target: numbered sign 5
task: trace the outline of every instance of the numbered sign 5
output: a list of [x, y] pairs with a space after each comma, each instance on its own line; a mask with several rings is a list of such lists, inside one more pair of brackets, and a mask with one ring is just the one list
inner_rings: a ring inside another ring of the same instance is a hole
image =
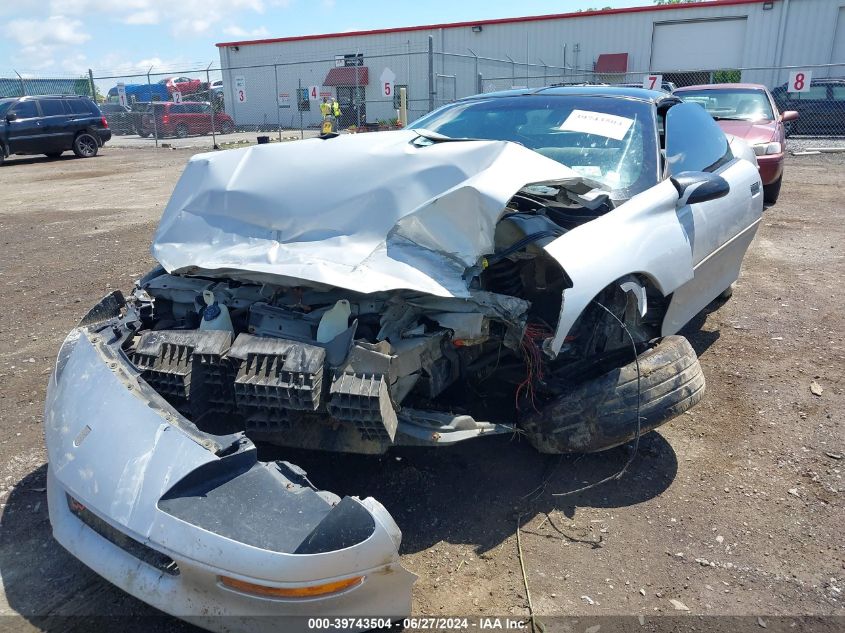
[[809, 92], [811, 87], [811, 82], [812, 72], [809, 70], [797, 70], [790, 73], [788, 85], [788, 93], [798, 93]]
[[658, 74], [650, 74], [645, 76], [643, 83], [643, 88], [650, 90], [662, 90], [662, 75]]
[[394, 84], [390, 82], [385, 82], [383, 85], [383, 95], [386, 97], [392, 97], [393, 95]]

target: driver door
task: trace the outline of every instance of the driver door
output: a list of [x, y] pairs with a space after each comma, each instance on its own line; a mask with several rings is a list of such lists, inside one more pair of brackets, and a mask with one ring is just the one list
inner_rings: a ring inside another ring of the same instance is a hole
[[[666, 169], [669, 176], [691, 171], [715, 173], [725, 179], [730, 185], [730, 192], [723, 197], [699, 203], [680, 206], [676, 212], [691, 250], [694, 277], [674, 292], [663, 328], [665, 334], [676, 331], [716, 298], [738, 278], [742, 260], [756, 232], [762, 212], [763, 192], [756, 164], [745, 158], [736, 158], [725, 135], [709, 114], [696, 103], [681, 103], [670, 108], [665, 119], [666, 149]], [[737, 146], [737, 152], [746, 155], [747, 149]]]

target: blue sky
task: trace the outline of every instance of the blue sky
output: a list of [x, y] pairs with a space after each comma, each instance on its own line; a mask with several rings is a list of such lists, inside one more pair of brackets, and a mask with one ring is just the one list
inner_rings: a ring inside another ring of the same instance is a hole
[[162, 71], [192, 69], [219, 61], [215, 42], [354, 30], [383, 28], [421, 24], [567, 12], [581, 9], [651, 4], [651, 0], [541, 0], [518, 3], [474, 0], [418, 0], [414, 2], [359, 0], [142, 0], [1, 0], [0, 10], [0, 76], [13, 70], [30, 75], [64, 75], [86, 73], [90, 67], [98, 74], [126, 74], [156, 67]]

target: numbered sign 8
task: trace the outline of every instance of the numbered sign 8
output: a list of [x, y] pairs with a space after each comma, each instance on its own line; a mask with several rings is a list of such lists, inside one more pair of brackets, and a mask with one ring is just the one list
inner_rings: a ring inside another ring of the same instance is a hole
[[811, 87], [811, 82], [812, 72], [809, 70], [797, 70], [790, 73], [788, 85], [788, 93], [798, 93], [809, 92]]

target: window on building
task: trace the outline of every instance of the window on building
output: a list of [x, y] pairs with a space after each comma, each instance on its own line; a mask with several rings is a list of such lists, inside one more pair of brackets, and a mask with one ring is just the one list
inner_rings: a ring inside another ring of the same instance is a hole
[[310, 102], [308, 96], [308, 88], [297, 88], [297, 101], [298, 111], [303, 112], [310, 111]]
[[344, 61], [343, 65], [347, 67], [362, 66], [364, 65], [364, 59], [363, 54], [359, 53], [354, 54], [347, 54], [342, 57]]

